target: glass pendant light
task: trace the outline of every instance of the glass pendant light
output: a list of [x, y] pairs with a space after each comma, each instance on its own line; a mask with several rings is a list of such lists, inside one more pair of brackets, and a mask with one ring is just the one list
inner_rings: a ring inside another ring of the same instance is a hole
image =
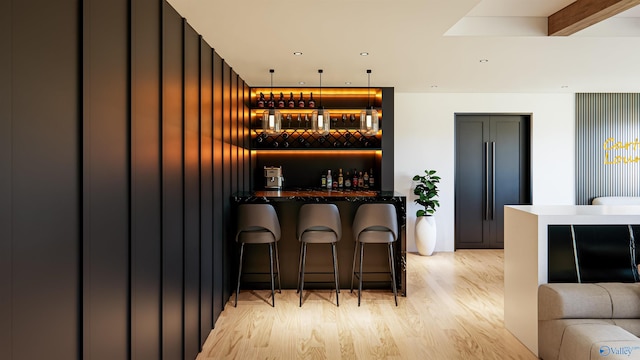
[[273, 77], [274, 69], [270, 69], [271, 79], [271, 95], [268, 107], [270, 108], [264, 111], [262, 117], [263, 128], [263, 132], [269, 135], [276, 135], [281, 133], [281, 115], [280, 111], [276, 110], [273, 101], [271, 101], [273, 98]]
[[368, 80], [368, 105], [366, 109], [360, 113], [360, 132], [364, 135], [376, 135], [378, 131], [379, 127], [379, 121], [378, 112], [371, 106], [370, 99], [370, 78], [371, 70], [367, 68]]
[[323, 108], [322, 103], [322, 76], [323, 70], [319, 69], [318, 71], [320, 79], [320, 105], [317, 109], [313, 111], [312, 116], [312, 131], [321, 135], [325, 135], [329, 134], [330, 126], [330, 116], [328, 111]]

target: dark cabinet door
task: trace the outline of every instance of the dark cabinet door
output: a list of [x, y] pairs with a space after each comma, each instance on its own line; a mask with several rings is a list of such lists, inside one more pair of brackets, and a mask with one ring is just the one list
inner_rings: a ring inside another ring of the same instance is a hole
[[455, 241], [457, 249], [470, 248], [504, 248], [504, 205], [523, 204], [530, 204], [529, 148], [528, 131], [529, 117], [520, 115], [457, 115], [456, 120], [456, 169], [455, 222]]

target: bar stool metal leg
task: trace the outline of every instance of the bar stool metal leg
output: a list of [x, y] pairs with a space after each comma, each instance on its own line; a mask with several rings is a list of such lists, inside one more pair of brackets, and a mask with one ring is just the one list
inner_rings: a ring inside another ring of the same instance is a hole
[[242, 269], [243, 251], [244, 247], [244, 243], [242, 243], [240, 249], [240, 257], [238, 274], [238, 278], [236, 292], [235, 302], [234, 307], [237, 307], [238, 296], [239, 294], [240, 284]]
[[278, 285], [279, 293], [282, 293], [281, 288], [280, 272], [279, 259], [278, 248], [278, 244], [276, 241], [274, 244], [275, 249], [276, 263], [277, 274], [278, 280]]
[[365, 243], [360, 243], [360, 249], [359, 270], [359, 284], [358, 301], [358, 305], [359, 307], [361, 302], [362, 284], [363, 264], [364, 244]]
[[272, 243], [269, 243], [270, 269], [270, 277], [272, 301], [272, 307], [276, 306], [275, 305], [275, 298], [274, 293], [275, 295], [274, 276], [274, 267], [273, 254], [273, 250]]
[[398, 305], [397, 298], [397, 287], [396, 282], [395, 265], [394, 256], [393, 243], [388, 243], [389, 249], [389, 254], [390, 266], [392, 277], [392, 282], [394, 297], [396, 307]]
[[352, 294], [353, 290], [353, 282], [355, 274], [356, 267], [357, 253], [359, 241], [355, 241], [354, 246], [354, 253], [352, 265], [351, 280], [350, 291]]
[[337, 265], [336, 244], [337, 243], [331, 243], [333, 261], [334, 275], [335, 284], [336, 298], [336, 305], [339, 306], [339, 281], [338, 277], [339, 275]]
[[299, 305], [301, 308], [302, 304], [303, 293], [304, 283], [304, 276], [306, 261], [306, 252], [307, 248], [306, 243], [302, 243], [302, 260], [301, 264], [300, 281], [300, 288]]

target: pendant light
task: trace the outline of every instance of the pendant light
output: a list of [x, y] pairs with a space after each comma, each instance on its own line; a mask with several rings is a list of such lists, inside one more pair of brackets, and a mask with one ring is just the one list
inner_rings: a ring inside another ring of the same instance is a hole
[[269, 71], [271, 75], [271, 90], [269, 104], [269, 109], [264, 111], [262, 116], [263, 128], [263, 132], [269, 135], [275, 135], [281, 133], [281, 115], [280, 111], [276, 110], [274, 105], [273, 98], [273, 77], [274, 69], [270, 69]]
[[313, 111], [312, 116], [312, 131], [321, 135], [325, 135], [329, 134], [330, 126], [330, 116], [328, 111], [323, 108], [322, 103], [322, 76], [323, 70], [319, 69], [318, 71], [320, 79], [320, 89], [319, 87], [320, 95], [320, 105], [317, 109]]
[[364, 135], [376, 135], [378, 131], [379, 127], [379, 120], [378, 113], [371, 104], [370, 99], [370, 78], [371, 70], [367, 69], [366, 71], [368, 75], [368, 95], [367, 93], [368, 101], [368, 105], [366, 109], [360, 113], [360, 132]]

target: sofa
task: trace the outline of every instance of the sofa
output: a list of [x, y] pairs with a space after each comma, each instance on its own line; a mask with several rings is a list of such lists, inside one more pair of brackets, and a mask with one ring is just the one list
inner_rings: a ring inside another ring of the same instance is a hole
[[540, 285], [538, 292], [538, 353], [540, 358], [545, 360], [594, 359], [608, 360], [613, 359], [640, 359], [640, 287], [640, 283], [552, 283]]

